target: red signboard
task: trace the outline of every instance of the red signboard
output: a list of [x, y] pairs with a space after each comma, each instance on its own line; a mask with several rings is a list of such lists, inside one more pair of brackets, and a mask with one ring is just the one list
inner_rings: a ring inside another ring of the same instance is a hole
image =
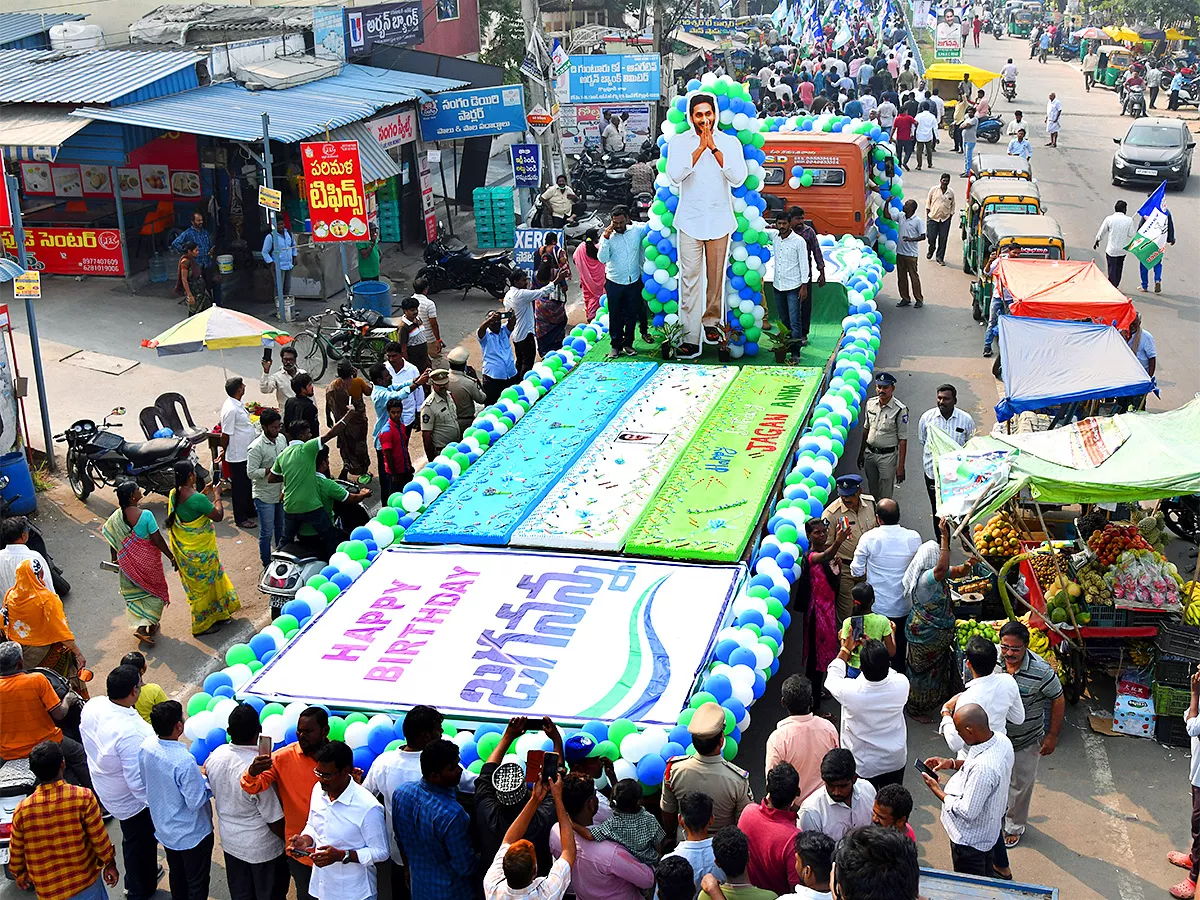
[[3, 166], [0, 166], [0, 228], [4, 228], [11, 227], [11, 213], [9, 205], [7, 186], [7, 176], [3, 170]]
[[301, 143], [301, 152], [306, 182], [307, 197], [314, 241], [365, 241], [368, 236], [368, 229], [363, 180], [361, 171], [358, 145], [356, 141]]
[[[121, 276], [125, 274], [122, 260], [120, 231], [113, 229], [77, 228], [30, 228], [26, 227], [26, 249], [29, 269], [49, 274]], [[16, 257], [16, 246], [13, 230], [5, 228], [0, 230], [4, 248], [11, 256]]]

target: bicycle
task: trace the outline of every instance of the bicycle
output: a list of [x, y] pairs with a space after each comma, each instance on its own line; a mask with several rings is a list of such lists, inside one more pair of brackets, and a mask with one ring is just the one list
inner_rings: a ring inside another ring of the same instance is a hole
[[[365, 372], [383, 359], [385, 346], [394, 339], [395, 329], [388, 327], [371, 327], [352, 318], [344, 312], [327, 309], [323, 313], [308, 317], [309, 328], [293, 337], [292, 345], [297, 353], [299, 365], [309, 373], [315, 382], [323, 377], [330, 361], [348, 360], [360, 371]], [[323, 323], [329, 316], [338, 319], [338, 325], [330, 334], [324, 330]]]

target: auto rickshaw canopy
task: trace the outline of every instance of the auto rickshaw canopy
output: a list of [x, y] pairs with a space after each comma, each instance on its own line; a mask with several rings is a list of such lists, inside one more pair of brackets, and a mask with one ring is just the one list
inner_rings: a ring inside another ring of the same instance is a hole
[[[981, 207], [990, 202], [1021, 204], [1031, 203], [1042, 209], [1040, 190], [1035, 183], [1019, 178], [986, 177], [976, 179], [972, 182], [968, 200], [972, 205]], [[995, 212], [1012, 212], [1012, 210], [1001, 210]]]
[[[1000, 257], [992, 276], [1009, 302], [1009, 313], [1014, 316], [1048, 319], [1085, 321], [1127, 329], [1137, 315], [1133, 301], [1111, 285], [1106, 276], [1092, 260], [1044, 260]], [[1025, 222], [1041, 218], [1053, 223], [1048, 217], [1019, 216], [992, 216], [985, 222], [985, 230], [997, 217]]]
[[1029, 161], [1021, 157], [1002, 154], [988, 154], [977, 152], [973, 161], [972, 168], [976, 178], [1002, 177], [1020, 179], [1032, 181], [1032, 167]]
[[927, 67], [925, 74], [925, 81], [942, 80], [956, 82], [961, 82], [964, 75], [968, 76], [972, 84], [980, 89], [1001, 76], [998, 73], [966, 64], [948, 63], [935, 63]]

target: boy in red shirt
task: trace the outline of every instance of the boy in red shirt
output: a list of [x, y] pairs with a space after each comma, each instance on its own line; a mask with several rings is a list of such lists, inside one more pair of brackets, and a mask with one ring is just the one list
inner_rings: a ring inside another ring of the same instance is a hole
[[415, 472], [408, 449], [408, 430], [403, 423], [403, 400], [399, 397], [388, 400], [386, 407], [388, 420], [379, 437], [382, 458], [386, 473], [394, 490], [400, 490], [412, 480]]

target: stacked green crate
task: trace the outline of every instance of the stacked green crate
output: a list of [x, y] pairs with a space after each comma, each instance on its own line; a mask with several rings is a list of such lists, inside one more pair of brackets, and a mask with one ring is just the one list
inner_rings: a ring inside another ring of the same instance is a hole
[[515, 237], [515, 221], [512, 187], [477, 187], [473, 192], [474, 210], [476, 228], [477, 246], [481, 248], [513, 248]]
[[378, 208], [380, 236], [381, 241], [388, 243], [397, 243], [401, 242], [400, 206], [398, 188], [398, 179], [393, 177], [385, 181], [376, 192], [376, 197]]

